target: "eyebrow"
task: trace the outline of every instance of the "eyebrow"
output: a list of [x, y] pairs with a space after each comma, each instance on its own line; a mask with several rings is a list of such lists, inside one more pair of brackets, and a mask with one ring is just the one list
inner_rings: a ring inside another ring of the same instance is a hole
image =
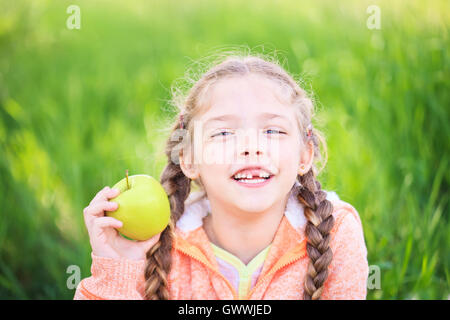
[[[205, 121], [205, 126], [210, 123], [216, 121], [221, 121], [223, 122], [231, 120], [232, 121], [236, 121], [240, 117], [232, 114], [226, 114], [224, 115], [223, 115], [211, 118]], [[266, 112], [261, 114], [259, 117], [262, 120], [268, 120], [276, 118], [279, 118], [285, 120], [289, 122], [288, 118], [282, 115], [272, 113], [268, 113]]]

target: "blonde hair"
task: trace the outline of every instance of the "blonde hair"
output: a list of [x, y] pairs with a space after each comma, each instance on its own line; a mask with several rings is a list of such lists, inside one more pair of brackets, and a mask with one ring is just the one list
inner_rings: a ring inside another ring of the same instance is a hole
[[[148, 251], [146, 256], [145, 279], [145, 299], [169, 299], [169, 295], [167, 278], [171, 267], [171, 253], [174, 236], [174, 227], [184, 210], [184, 203], [191, 190], [191, 179], [185, 176], [181, 169], [178, 161], [172, 161], [173, 151], [179, 143], [172, 135], [177, 129], [184, 127], [189, 135], [193, 136], [192, 120], [205, 111], [204, 106], [212, 85], [218, 81], [231, 77], [244, 76], [252, 74], [261, 76], [276, 82], [287, 102], [292, 105], [295, 109], [301, 134], [299, 138], [304, 145], [312, 142], [314, 149], [314, 162], [325, 160], [319, 170], [314, 163], [308, 172], [303, 175], [297, 175], [297, 181], [301, 184], [293, 187], [297, 198], [305, 207], [304, 214], [308, 221], [305, 230], [307, 241], [307, 254], [310, 259], [304, 283], [304, 299], [319, 299], [328, 275], [327, 269], [332, 259], [332, 253], [329, 246], [330, 236], [330, 231], [334, 224], [334, 219], [332, 215], [333, 207], [330, 201], [326, 200], [326, 195], [316, 177], [325, 165], [327, 158], [325, 141], [321, 133], [313, 127], [311, 121], [314, 115], [314, 105], [308, 95], [274, 58], [260, 54], [247, 54], [231, 53], [219, 57], [200, 78], [193, 81], [189, 79], [193, 84], [185, 94], [180, 87], [173, 87], [171, 101], [177, 110], [176, 120], [170, 127], [170, 137], [167, 141], [165, 151], [168, 161], [160, 177], [160, 181], [168, 195], [171, 207], [171, 224], [162, 232], [159, 242]], [[204, 190], [199, 178], [193, 181], [199, 189]], [[326, 156], [321, 156], [321, 146]], [[311, 127], [311, 131], [306, 130]]]

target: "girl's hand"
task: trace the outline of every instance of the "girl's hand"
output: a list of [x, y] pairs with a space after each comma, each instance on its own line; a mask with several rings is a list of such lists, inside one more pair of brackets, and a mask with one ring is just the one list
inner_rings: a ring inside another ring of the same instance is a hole
[[119, 195], [120, 191], [117, 189], [111, 189], [107, 186], [97, 193], [88, 206], [83, 210], [84, 218], [90, 239], [93, 254], [97, 256], [113, 258], [125, 258], [135, 260], [146, 259], [146, 253], [152, 246], [156, 244], [160, 237], [160, 233], [145, 241], [135, 241], [126, 239], [120, 235], [116, 229], [122, 227], [122, 222], [112, 217], [105, 216], [105, 211], [114, 211], [118, 209], [118, 204], [108, 200]]

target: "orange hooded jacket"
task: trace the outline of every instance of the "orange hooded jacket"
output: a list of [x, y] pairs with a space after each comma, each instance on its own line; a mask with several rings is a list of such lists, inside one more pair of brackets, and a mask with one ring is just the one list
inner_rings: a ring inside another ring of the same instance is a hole
[[[202, 220], [210, 211], [209, 200], [199, 192], [192, 192], [186, 201], [185, 211], [177, 223], [175, 231], [176, 236], [172, 251], [172, 267], [168, 277], [170, 299], [203, 300], [213, 299], [220, 300], [239, 300], [238, 293], [226, 278], [221, 274], [209, 240], [202, 226]], [[246, 298], [250, 300], [298, 300], [303, 299], [304, 281], [309, 261], [306, 250], [306, 242], [305, 231], [306, 219], [303, 212], [303, 205], [290, 194], [284, 215], [280, 223], [258, 279]], [[334, 192], [327, 192], [327, 199], [331, 201], [334, 207], [333, 214], [335, 223], [331, 231], [330, 247], [333, 253], [333, 258], [329, 266], [329, 274], [320, 299], [365, 299], [368, 273], [367, 251], [361, 222], [358, 214], [354, 207], [338, 198]], [[99, 257], [92, 254], [91, 276], [82, 280], [77, 287], [74, 299], [143, 299], [145, 279], [144, 274], [145, 260], [139, 261]]]

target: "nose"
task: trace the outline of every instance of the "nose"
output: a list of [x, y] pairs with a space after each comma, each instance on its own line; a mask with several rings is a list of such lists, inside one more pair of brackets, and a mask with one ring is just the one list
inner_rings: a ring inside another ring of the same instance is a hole
[[254, 154], [255, 155], [259, 156], [263, 154], [261, 150], [257, 147], [255, 148], [244, 148], [241, 153], [241, 155], [245, 156], [249, 156]]
[[255, 143], [249, 143], [241, 147], [239, 154], [237, 158], [237, 163], [246, 164], [251, 164], [256, 163], [260, 164], [263, 162], [265, 163], [267, 160], [265, 156], [265, 152], [262, 151], [262, 148], [260, 148], [259, 144]]
[[258, 144], [258, 139], [257, 135], [253, 135], [249, 138], [247, 134], [241, 141], [239, 148], [239, 152], [240, 156], [250, 157], [255, 156], [260, 156], [264, 155], [263, 148], [259, 142]]
[[262, 152], [260, 150], [252, 151], [244, 150], [241, 154], [241, 155], [248, 156], [251, 154], [255, 153], [258, 156], [262, 155]]

